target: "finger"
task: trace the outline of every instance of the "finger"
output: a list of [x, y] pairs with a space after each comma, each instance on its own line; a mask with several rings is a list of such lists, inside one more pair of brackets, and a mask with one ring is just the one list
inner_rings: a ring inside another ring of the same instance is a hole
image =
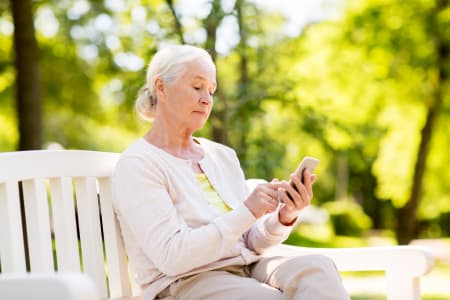
[[306, 203], [307, 205], [309, 202], [309, 196], [307, 190], [305, 186], [298, 177], [294, 174], [292, 174], [290, 178], [291, 178], [291, 180], [294, 184], [297, 195], [299, 195], [299, 197], [295, 198], [294, 199], [297, 205], [298, 206], [302, 206]]
[[256, 186], [255, 190], [259, 193], [269, 193], [270, 190], [276, 190], [276, 188], [274, 188], [272, 183], [264, 183]]
[[272, 194], [266, 194], [264, 197], [264, 198], [268, 203], [278, 205], [279, 199], [278, 194], [270, 195]]
[[303, 177], [303, 184], [307, 187], [311, 185], [311, 173], [307, 170], [309, 169], [305, 169], [303, 172], [302, 179]]
[[279, 197], [276, 189], [274, 189], [273, 185], [269, 183], [265, 184], [264, 184], [259, 187], [259, 196], [268, 202], [274, 203], [277, 205], [278, 205], [279, 199]]
[[284, 205], [285, 205], [289, 207], [296, 208], [296, 206], [295, 202], [292, 197], [289, 196], [287, 190], [285, 189], [280, 187], [279, 190], [281, 201], [283, 201]]
[[[296, 197], [299, 197], [299, 195], [296, 189], [292, 180], [289, 182], [284, 180], [279, 182], [280, 186], [280, 188], [284, 190], [284, 192], [291, 202], [295, 205], [295, 202], [299, 200], [295, 200]], [[298, 177], [294, 174], [291, 174], [291, 176], [293, 176]]]
[[265, 211], [266, 213], [274, 211], [278, 207], [278, 203], [279, 203], [277, 198], [273, 198], [267, 195], [264, 197], [265, 205], [264, 203]]
[[282, 196], [282, 200], [287, 204], [295, 208], [297, 206], [296, 204], [299, 200], [300, 196], [296, 190], [291, 182], [283, 181], [283, 186], [279, 189], [280, 193]]
[[273, 209], [276, 209], [279, 205], [280, 200], [277, 194], [274, 198], [271, 198], [271, 205], [273, 205]]
[[283, 181], [279, 181], [278, 179], [276, 180], [272, 180], [270, 183], [270, 188], [276, 191], [281, 187], [283, 187]]
[[311, 178], [312, 176], [310, 172], [306, 169], [305, 170], [303, 173], [303, 175], [304, 181], [303, 179], [303, 184], [306, 190], [308, 197], [311, 198], [312, 196], [312, 185]]
[[279, 183], [271, 184], [273, 183], [267, 183], [263, 188], [263, 192], [273, 198], [278, 198], [278, 194], [277, 191]]

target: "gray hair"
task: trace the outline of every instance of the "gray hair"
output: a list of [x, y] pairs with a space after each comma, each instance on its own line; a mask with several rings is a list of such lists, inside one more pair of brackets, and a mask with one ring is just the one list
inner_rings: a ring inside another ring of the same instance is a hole
[[140, 117], [145, 120], [151, 121], [154, 117], [155, 110], [157, 103], [157, 99], [154, 85], [155, 81], [159, 76], [165, 84], [172, 84], [182, 73], [186, 64], [197, 59], [204, 59], [209, 62], [214, 66], [212, 59], [208, 52], [204, 49], [189, 45], [171, 45], [161, 49], [155, 54], [150, 63], [147, 70], [146, 81], [145, 85], [141, 88], [136, 99], [135, 108]]

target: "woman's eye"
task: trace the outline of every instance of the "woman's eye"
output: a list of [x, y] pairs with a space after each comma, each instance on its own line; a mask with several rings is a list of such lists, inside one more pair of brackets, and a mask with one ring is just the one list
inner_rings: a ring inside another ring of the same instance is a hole
[[194, 86], [195, 91], [196, 90], [200, 90], [201, 88], [197, 86]]

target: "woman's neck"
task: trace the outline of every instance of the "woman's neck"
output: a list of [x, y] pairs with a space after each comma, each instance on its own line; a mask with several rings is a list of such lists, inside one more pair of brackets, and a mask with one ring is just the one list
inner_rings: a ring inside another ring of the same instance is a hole
[[203, 152], [199, 146], [194, 140], [192, 136], [192, 133], [187, 130], [178, 130], [161, 127], [158, 123], [154, 123], [152, 129], [145, 134], [144, 137], [145, 140], [153, 145], [158, 147], [171, 154], [177, 157], [184, 159], [188, 159], [196, 161], [200, 160], [203, 156]]

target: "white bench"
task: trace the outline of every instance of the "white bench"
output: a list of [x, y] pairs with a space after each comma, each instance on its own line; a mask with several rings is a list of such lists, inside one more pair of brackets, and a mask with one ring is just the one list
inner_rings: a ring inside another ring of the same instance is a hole
[[[119, 155], [115, 153], [71, 150], [40, 150], [0, 153], [0, 299], [63, 299], [72, 300], [124, 299], [139, 295], [139, 289], [131, 279], [118, 225], [112, 209], [110, 178]], [[332, 257], [340, 271], [359, 271], [378, 270], [385, 271], [387, 286], [387, 300], [420, 299], [420, 277], [428, 273], [433, 267], [433, 259], [429, 251], [417, 246], [402, 246], [328, 249], [306, 248], [281, 245], [272, 251], [292, 255], [321, 253]], [[21, 208], [21, 194], [24, 200]], [[54, 246], [52, 237], [54, 232]]]

